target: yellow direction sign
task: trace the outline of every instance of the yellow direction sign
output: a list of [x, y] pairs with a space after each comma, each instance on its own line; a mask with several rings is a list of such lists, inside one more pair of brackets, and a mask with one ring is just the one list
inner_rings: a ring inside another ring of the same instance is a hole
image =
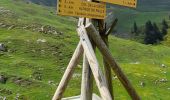
[[97, 0], [95, 1], [100, 1], [110, 3], [124, 6], [136, 8], [137, 2], [137, 0]]
[[98, 3], [90, 2], [79, 0], [58, 0], [57, 14], [60, 15], [71, 16], [84, 17], [89, 18], [100, 19], [104, 19], [106, 15], [106, 4], [104, 3]]

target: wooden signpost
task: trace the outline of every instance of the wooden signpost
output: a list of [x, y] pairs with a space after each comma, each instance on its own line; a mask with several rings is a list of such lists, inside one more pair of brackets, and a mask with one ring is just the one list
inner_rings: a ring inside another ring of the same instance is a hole
[[105, 2], [113, 4], [125, 6], [130, 7], [136, 8], [137, 2], [137, 0], [96, 0], [98, 1]]
[[[117, 64], [108, 48], [108, 36], [112, 31], [112, 30], [116, 24], [117, 20], [116, 19], [108, 30], [107, 31], [104, 22], [105, 15], [106, 11], [105, 4], [100, 2], [99, 3], [95, 3], [90, 0], [58, 0], [58, 14], [60, 15], [75, 16], [81, 17], [83, 18], [79, 18], [79, 20], [77, 28], [77, 32], [80, 38], [79, 44], [78, 45], [68, 65], [66, 70], [56, 91], [52, 99], [53, 100], [61, 100], [61, 99], [66, 88], [69, 82], [80, 59], [83, 55], [84, 53], [83, 62], [82, 75], [81, 96], [81, 100], [92, 100], [93, 86], [92, 87], [93, 81], [93, 76], [99, 90], [102, 100], [114, 100], [113, 90], [112, 83], [111, 69], [112, 69], [132, 99], [133, 100], [140, 100], [140, 98], [136, 91], [133, 87], [132, 85], [123, 72], [120, 66]], [[130, 7], [136, 7], [136, 0], [97, 0], [100, 1], [105, 2], [122, 5]], [[104, 64], [105, 74], [103, 74], [95, 53], [95, 48], [98, 48], [102, 55]], [[93, 22], [98, 23], [98, 27], [93, 26]], [[99, 20], [92, 20], [94, 19], [98, 19]], [[93, 19], [89, 19], [89, 18], [93, 18]]]
[[59, 15], [71, 16], [84, 17], [91, 18], [100, 19], [104, 19], [106, 15], [106, 4], [104, 3], [100, 3], [90, 2], [79, 0], [58, 0], [58, 4], [57, 2], [58, 6], [57, 13]]

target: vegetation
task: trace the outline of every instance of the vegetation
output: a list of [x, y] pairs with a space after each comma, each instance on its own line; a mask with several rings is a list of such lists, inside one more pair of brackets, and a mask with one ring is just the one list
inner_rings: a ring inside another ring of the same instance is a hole
[[156, 24], [157, 23], [153, 23], [153, 26], [151, 22], [152, 21], [148, 21], [147, 23], [146, 21], [145, 30], [145, 36], [144, 43], [147, 44], [153, 44], [160, 43], [158, 42], [163, 40], [163, 36]]
[[132, 32], [131, 32], [133, 36], [131, 37], [135, 39], [135, 38], [138, 39], [139, 37], [140, 41], [138, 40], [136, 41], [146, 44], [158, 44], [162, 41], [166, 39], [165, 38], [168, 33], [168, 31], [167, 31], [169, 27], [169, 26], [166, 20], [163, 20], [161, 25], [158, 26], [155, 22], [153, 24], [150, 20], [148, 21], [147, 21], [144, 28], [142, 27], [139, 28], [136, 23], [135, 21], [134, 24], [134, 25], [132, 29]]

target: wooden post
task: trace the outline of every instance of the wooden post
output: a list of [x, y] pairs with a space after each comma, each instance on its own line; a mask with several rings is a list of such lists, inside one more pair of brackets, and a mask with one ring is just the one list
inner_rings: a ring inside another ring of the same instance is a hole
[[[114, 100], [113, 88], [112, 81], [112, 76], [111, 69], [110, 65], [105, 61], [108, 59], [104, 59], [104, 56], [103, 59], [104, 69], [105, 73], [104, 73], [106, 78], [106, 82], [109, 90], [112, 97], [112, 100]], [[108, 42], [108, 35], [104, 34], [106, 33], [106, 28], [104, 22], [104, 20], [98, 20], [99, 26], [99, 31], [100, 35], [102, 38], [102, 39], [105, 43], [107, 47], [109, 47]]]
[[[81, 100], [92, 100], [93, 90], [93, 78], [92, 71], [91, 71], [89, 63], [85, 54], [84, 53], [83, 64], [82, 78], [81, 89]], [[85, 24], [91, 22], [91, 19], [87, 18], [84, 18], [84, 20], [81, 20], [78, 22], [83, 24], [79, 24], [78, 28], [80, 25], [87, 25]]]
[[68, 83], [72, 76], [75, 68], [77, 65], [83, 53], [83, 49], [81, 43], [80, 41], [71, 59], [65, 72], [63, 77], [62, 78], [58, 87], [54, 95], [52, 100], [61, 100], [61, 99], [66, 88], [68, 84]]
[[82, 81], [81, 85], [82, 83], [81, 90], [81, 100], [92, 100], [92, 96], [93, 92], [92, 94], [93, 90], [93, 76], [91, 71], [90, 66], [87, 59], [86, 55], [84, 53], [83, 64], [82, 79]]
[[[93, 78], [92, 71], [91, 71], [89, 63], [86, 56], [84, 54], [83, 63], [83, 70], [82, 79], [81, 94], [81, 100], [92, 100], [93, 92]], [[92, 19], [86, 18], [84, 18], [86, 22], [86, 23], [83, 24], [86, 25], [87, 23], [91, 23], [92, 21]], [[95, 49], [94, 43], [91, 41], [92, 45], [93, 45], [93, 49]], [[90, 2], [93, 0], [85, 0]]]
[[91, 24], [86, 25], [86, 29], [89, 34], [92, 38], [98, 48], [102, 54], [105, 60], [106, 59], [108, 60], [106, 60], [108, 64], [109, 62], [109, 64], [119, 79], [120, 81], [123, 85], [133, 100], [140, 100], [140, 98], [136, 91], [135, 90], [132, 86], [131, 84], [123, 72], [119, 66], [115, 61], [111, 54], [106, 45], [93, 25], [94, 24], [89, 23]]
[[85, 53], [89, 63], [94, 77], [96, 81], [96, 83], [98, 87], [98, 88], [103, 100], [112, 100], [111, 97], [110, 93], [107, 86], [105, 78], [102, 73], [100, 69], [99, 65], [97, 61], [97, 59], [94, 52], [93, 48], [87, 34], [84, 26], [82, 26], [78, 28], [77, 31], [79, 33], [81, 42]]

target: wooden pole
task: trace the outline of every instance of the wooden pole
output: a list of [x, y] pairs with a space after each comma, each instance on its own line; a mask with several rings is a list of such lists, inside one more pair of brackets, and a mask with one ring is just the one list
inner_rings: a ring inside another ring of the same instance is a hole
[[81, 100], [92, 100], [93, 85], [93, 78], [89, 63], [88, 62], [86, 55], [84, 53], [83, 64], [83, 68], [82, 79], [81, 94]]
[[89, 63], [94, 77], [100, 93], [102, 97], [103, 100], [112, 100], [111, 97], [110, 93], [107, 86], [105, 77], [103, 75], [99, 67], [99, 65], [97, 61], [97, 59], [94, 52], [93, 48], [87, 34], [84, 26], [82, 26], [78, 28], [77, 31], [79, 33], [82, 45], [87, 58]]
[[[114, 100], [113, 88], [112, 81], [112, 76], [111, 69], [110, 65], [105, 61], [108, 59], [104, 59], [104, 56], [103, 59], [104, 69], [105, 73], [104, 73], [106, 78], [106, 82], [109, 90], [112, 97], [112, 100]], [[100, 35], [102, 38], [102, 39], [105, 43], [107, 47], [109, 47], [108, 42], [108, 35], [104, 34], [106, 33], [106, 28], [104, 22], [104, 20], [98, 20], [99, 26], [99, 31]]]
[[109, 62], [109, 64], [119, 79], [120, 81], [123, 85], [133, 100], [140, 100], [140, 98], [136, 91], [133, 87], [130, 82], [125, 75], [122, 70], [119, 66], [115, 61], [111, 54], [106, 45], [95, 28], [93, 25], [94, 24], [89, 23], [91, 24], [86, 25], [86, 30], [92, 38], [98, 48], [102, 54], [105, 60], [106, 59], [108, 60], [106, 60], [108, 64]]
[[[81, 89], [81, 100], [92, 100], [93, 90], [93, 78], [92, 71], [91, 71], [89, 63], [85, 54], [84, 53], [83, 64], [82, 78]], [[91, 19], [87, 18], [83, 18], [85, 19], [78, 22], [82, 23], [84, 24], [79, 24], [79, 26], [78, 27], [82, 25], [86, 25], [87, 23], [91, 22]]]
[[75, 68], [77, 65], [83, 53], [83, 49], [81, 43], [80, 41], [71, 59], [65, 72], [63, 77], [62, 78], [58, 87], [52, 99], [53, 100], [61, 100], [61, 99], [66, 88], [68, 84], [68, 83], [72, 76]]
[[[84, 54], [83, 65], [83, 70], [82, 79], [81, 94], [81, 100], [92, 100], [93, 92], [93, 78], [92, 71], [91, 71], [89, 63], [86, 56]], [[86, 23], [83, 24], [86, 25], [87, 23], [91, 23], [92, 21], [92, 19], [86, 18], [84, 18], [86, 22]], [[94, 49], [95, 49], [94, 43], [91, 41], [92, 44]], [[93, 0], [84, 0], [87, 1], [91, 2]]]
[[116, 18], [109, 29], [106, 31], [105, 35], [107, 35], [107, 36], [112, 33], [112, 32], [116, 25], [118, 21], [118, 19]]

